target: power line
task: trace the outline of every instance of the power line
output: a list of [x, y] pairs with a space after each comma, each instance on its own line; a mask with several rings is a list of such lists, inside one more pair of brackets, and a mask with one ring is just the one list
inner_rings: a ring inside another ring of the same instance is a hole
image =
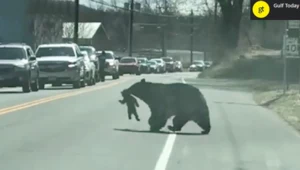
[[[182, 17], [182, 15], [163, 15], [150, 13], [138, 11], [136, 10], [134, 10], [134, 12], [146, 15], [161, 17], [166, 17], [173, 18]], [[92, 2], [100, 4], [106, 6], [118, 9], [125, 11], [130, 12], [130, 9], [123, 8], [118, 6], [109, 4], [105, 2], [101, 2], [96, 0], [89, 0]]]

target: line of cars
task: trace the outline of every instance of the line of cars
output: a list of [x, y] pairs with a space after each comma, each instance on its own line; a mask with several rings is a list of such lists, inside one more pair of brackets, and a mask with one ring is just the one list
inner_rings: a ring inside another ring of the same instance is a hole
[[173, 61], [172, 57], [155, 58], [149, 59], [145, 57], [123, 57], [120, 59], [119, 66], [119, 71], [120, 75], [127, 74], [134, 74], [139, 75], [145, 73], [160, 73], [171, 72], [182, 71], [182, 63], [179, 61]]
[[22, 91], [27, 93], [33, 91], [37, 91], [45, 88], [45, 84], [52, 84], [52, 86], [62, 86], [62, 84], [72, 84], [74, 89], [84, 87], [87, 85], [91, 86], [100, 81], [99, 64], [99, 57], [106, 57], [107, 66], [104, 70], [106, 76], [112, 76], [113, 80], [119, 78], [118, 62], [117, 58], [112, 51], [106, 51], [105, 55], [101, 55], [103, 51], [97, 52], [92, 46], [79, 46], [74, 43], [50, 44], [45, 44], [39, 45], [35, 52], [34, 52], [30, 46], [22, 43], [9, 43], [7, 44], [0, 44], [0, 87], [22, 87]]

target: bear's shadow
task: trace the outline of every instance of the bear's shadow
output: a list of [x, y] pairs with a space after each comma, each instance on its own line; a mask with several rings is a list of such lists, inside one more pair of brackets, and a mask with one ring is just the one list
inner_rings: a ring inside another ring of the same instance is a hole
[[179, 135], [194, 136], [200, 136], [205, 135], [207, 134], [197, 133], [191, 133], [175, 132], [175, 133], [168, 131], [164, 131], [154, 132], [147, 130], [142, 130], [126, 129], [122, 129], [114, 128], [115, 131], [129, 132], [132, 133], [148, 133], [163, 134], [174, 134]]

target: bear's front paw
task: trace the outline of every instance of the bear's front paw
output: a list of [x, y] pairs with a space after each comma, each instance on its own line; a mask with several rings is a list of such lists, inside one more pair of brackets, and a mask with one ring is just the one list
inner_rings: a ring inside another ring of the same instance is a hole
[[168, 128], [169, 130], [174, 132], [177, 131], [181, 131], [181, 128], [178, 128], [174, 126], [169, 125]]
[[175, 132], [176, 130], [173, 126], [169, 125], [168, 124], [168, 129], [171, 131]]
[[150, 132], [159, 132], [161, 130], [155, 127], [150, 127]]
[[207, 131], [202, 131], [201, 134], [204, 135], [208, 135], [210, 131], [206, 130]]

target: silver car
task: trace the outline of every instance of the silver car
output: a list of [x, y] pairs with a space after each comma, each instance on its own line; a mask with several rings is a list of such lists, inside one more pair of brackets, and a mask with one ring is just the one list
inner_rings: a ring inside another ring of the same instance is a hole
[[87, 51], [82, 51], [82, 52], [84, 55], [85, 72], [86, 76], [85, 75], [86, 81], [88, 86], [91, 86], [96, 84], [96, 67], [94, 63], [89, 56]]
[[159, 58], [154, 58], [150, 60], [152, 61], [156, 61], [157, 65], [158, 63], [159, 72], [161, 73], [165, 73], [166, 71], [166, 64], [163, 59]]
[[42, 90], [46, 84], [51, 84], [55, 86], [59, 86], [63, 84], [72, 84], [74, 88], [79, 88], [85, 86], [85, 76], [84, 72], [85, 68], [84, 61], [84, 56], [81, 52], [77, 44], [71, 43], [64, 44], [44, 44], [39, 46], [36, 51], [36, 55], [40, 68], [39, 85]]

